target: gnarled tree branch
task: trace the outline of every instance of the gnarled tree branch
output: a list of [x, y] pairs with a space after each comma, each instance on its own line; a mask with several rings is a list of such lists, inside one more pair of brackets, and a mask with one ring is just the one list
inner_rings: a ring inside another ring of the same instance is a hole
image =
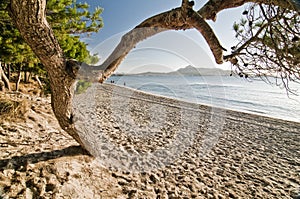
[[[75, 79], [78, 75], [77, 67], [79, 62], [65, 59], [63, 52], [54, 36], [52, 29], [47, 23], [45, 14], [46, 0], [10, 0], [10, 15], [25, 40], [39, 58], [47, 71], [49, 75], [52, 94], [52, 107], [55, 115], [59, 122], [61, 127], [67, 132], [82, 146], [84, 146], [73, 123], [72, 102]], [[279, 0], [272, 0], [268, 1], [258, 0], [210, 0], [196, 13], [192, 8], [194, 3], [187, 0], [183, 0], [181, 7], [159, 14], [146, 20], [122, 37], [122, 40], [105, 62], [102, 65], [94, 67], [85, 67], [86, 77], [95, 77], [94, 71], [102, 70], [102, 75], [99, 81], [104, 81], [118, 66], [133, 47], [139, 42], [158, 33], [168, 30], [182, 30], [194, 28], [198, 30], [204, 37], [215, 57], [217, 63], [223, 63], [223, 48], [212, 30], [205, 20], [210, 19], [215, 20], [217, 13], [225, 9], [237, 7], [250, 2], [256, 3], [273, 4], [287, 9], [296, 10], [295, 6], [291, 1]]]
[[141, 41], [147, 38], [164, 31], [169, 30], [182, 30], [194, 28], [198, 30], [202, 34], [209, 46], [214, 56], [217, 63], [219, 64], [223, 63], [223, 50], [225, 50], [221, 45], [218, 39], [211, 28], [203, 18], [196, 12], [192, 9], [193, 3], [183, 1], [182, 7], [177, 8], [160, 14], [147, 19], [139, 25], [129, 32], [123, 36], [119, 44], [111, 54], [105, 61], [102, 65], [96, 68], [103, 71], [99, 81], [102, 82], [112, 73], [113, 73], [125, 57], [136, 44]]
[[255, 35], [241, 45], [241, 46], [234, 50], [234, 52], [232, 54], [224, 56], [224, 60], [227, 61], [229, 61], [236, 56], [240, 54], [240, 52], [246, 48], [249, 44], [258, 40], [260, 39], [258, 37], [261, 32], [266, 28], [268, 24], [267, 23], [260, 27], [260, 28]]
[[191, 28], [190, 24], [187, 24], [186, 20], [183, 15], [181, 7], [171, 10], [152, 17], [147, 19], [123, 36], [120, 42], [111, 54], [104, 62], [99, 68], [99, 69], [103, 71], [102, 76], [100, 79], [100, 82], [103, 82], [119, 65], [125, 57], [130, 51], [130, 50], [134, 48], [136, 44], [145, 39], [154, 35], [162, 32], [168, 30], [176, 29], [177, 30], [182, 30]]
[[299, 13], [287, 9], [283, 9], [279, 7], [263, 5], [259, 4], [260, 5], [253, 5], [248, 8], [246, 14], [246, 19], [248, 23], [241, 22], [235, 29], [237, 39], [240, 40], [239, 44], [234, 47], [232, 54], [224, 57], [225, 60], [229, 60], [234, 66], [236, 72], [241, 76], [250, 77], [250, 76], [261, 77], [266, 80], [271, 76], [276, 79], [276, 84], [284, 86], [290, 92], [289, 82], [299, 82], [300, 78], [299, 67], [300, 60], [299, 51], [299, 41], [300, 35], [299, 30]]
[[[222, 47], [218, 39], [211, 28], [206, 22], [205, 19], [216, 19], [216, 14], [222, 10], [237, 7], [249, 2], [263, 4], [261, 3], [274, 5], [291, 10], [296, 10], [296, 6], [292, 1], [276, 0], [265, 1], [261, 0], [236, 0], [232, 1], [218, 0], [211, 0], [206, 4], [196, 13], [192, 8], [195, 2], [190, 2], [187, 0], [183, 0], [181, 7], [172, 10], [155, 16], [148, 19], [143, 22], [135, 28], [123, 36], [120, 43], [102, 65], [97, 67], [102, 73], [99, 81], [102, 82], [113, 73], [125, 57], [136, 44], [141, 41], [158, 33], [168, 30], [178, 30], [195, 28], [202, 34], [210, 48], [215, 58], [216, 63], [221, 64], [225, 59], [227, 61], [235, 56], [231, 55], [223, 57], [223, 51], [227, 49]], [[244, 44], [246, 45], [254, 40], [250, 40]], [[235, 55], [240, 54], [237, 51]], [[239, 51], [243, 50], [241, 47]]]
[[84, 146], [72, 122], [73, 115], [72, 114], [72, 101], [73, 85], [75, 81], [74, 75], [72, 73], [72, 68], [76, 68], [76, 64], [69, 63], [67, 59], [64, 58], [64, 54], [55, 37], [51, 28], [47, 22], [45, 14], [46, 2], [45, 0], [37, 0], [33, 1], [29, 0], [11, 0], [11, 3], [9, 7], [9, 13], [16, 26], [24, 39], [41, 61], [48, 73], [52, 92], [51, 99], [52, 107], [55, 115], [59, 122], [60, 126], [76, 140], [82, 146]]
[[193, 12], [192, 17], [189, 18], [188, 23], [191, 25], [200, 32], [205, 39], [209, 46], [215, 58], [216, 63], [218, 64], [222, 64], [223, 62], [223, 51], [225, 51], [227, 50], [223, 47], [222, 47], [218, 39], [211, 28], [208, 24], [197, 12]]
[[216, 16], [220, 11], [241, 6], [247, 3], [255, 3], [262, 4], [279, 6], [279, 7], [292, 10], [297, 10], [296, 4], [293, 1], [289, 0], [236, 0], [232, 1], [226, 0], [210, 0], [200, 9], [199, 9], [198, 13], [205, 19], [216, 21]]

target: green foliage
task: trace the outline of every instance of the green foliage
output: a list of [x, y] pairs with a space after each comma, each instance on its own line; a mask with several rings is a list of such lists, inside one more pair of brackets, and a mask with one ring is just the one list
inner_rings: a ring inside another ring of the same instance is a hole
[[233, 30], [235, 31], [238, 44], [232, 47], [232, 55], [231, 62], [234, 66], [238, 74], [256, 76], [262, 77], [264, 80], [270, 76], [277, 79], [275, 83], [290, 90], [289, 85], [289, 81], [300, 82], [300, 74], [299, 70], [300, 64], [300, 20], [299, 13], [291, 10], [284, 9], [270, 5], [264, 5], [250, 4], [247, 12], [243, 12], [243, 16], [241, 20], [233, 24]]
[[[57, 39], [67, 58], [75, 59], [82, 62], [88, 60], [96, 59], [89, 52], [85, 43], [80, 40], [80, 35], [85, 34], [90, 34], [94, 32], [98, 32], [103, 25], [102, 19], [100, 15], [102, 12], [102, 8], [97, 8], [92, 12], [89, 11], [89, 5], [86, 3], [78, 3], [74, 0], [47, 0], [47, 19], [52, 28]], [[9, 1], [0, 1], [0, 61], [15, 64], [22, 64], [27, 71], [31, 71], [40, 74], [46, 74], [38, 59], [22, 38], [19, 32], [15, 27], [10, 18], [6, 9]]]
[[97, 32], [103, 27], [102, 17], [101, 19], [100, 15], [103, 10], [98, 7], [92, 13], [88, 10], [90, 6], [86, 3], [78, 3], [73, 0], [48, 0], [47, 3], [47, 19], [51, 25], [51, 26], [56, 33], [59, 32], [60, 34], [64, 33], [65, 34], [77, 34]]
[[239, 24], [236, 22], [234, 22], [233, 29], [236, 33], [239, 29]]
[[16, 28], [14, 26], [5, 8], [7, 7], [6, 3], [2, 1], [0, 4], [0, 39], [0, 60], [4, 62], [13, 63], [21, 63], [26, 62], [31, 65], [38, 62], [38, 61], [29, 47], [23, 40], [20, 34]]
[[86, 81], [82, 80], [79, 80], [77, 83], [75, 92], [76, 94], [80, 94], [84, 92], [91, 86], [91, 82]]
[[66, 57], [70, 58], [75, 59], [82, 62], [83, 60], [84, 62], [85, 58], [89, 56], [89, 52], [87, 49], [87, 45], [79, 40], [79, 37], [75, 36], [72, 36], [68, 34], [57, 34], [57, 36], [56, 36], [59, 42], [61, 47], [64, 51]]
[[99, 56], [98, 58], [97, 54], [91, 55], [90, 54], [84, 59], [83, 63], [84, 62], [90, 65], [94, 65], [98, 63], [99, 61]]

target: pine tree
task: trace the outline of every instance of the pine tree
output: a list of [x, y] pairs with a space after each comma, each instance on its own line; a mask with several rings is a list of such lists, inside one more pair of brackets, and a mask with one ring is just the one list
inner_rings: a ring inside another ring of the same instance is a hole
[[237, 73], [242, 77], [258, 76], [268, 80], [269, 75], [277, 79], [275, 83], [288, 89], [289, 89], [289, 81], [299, 82], [300, 78], [299, 65], [300, 67], [300, 25], [299, 27], [300, 18], [299, 13], [294, 11], [268, 5], [260, 5], [252, 4], [242, 13], [243, 17], [239, 22], [235, 22], [233, 26], [238, 42], [239, 43], [232, 48], [232, 53], [228, 56], [236, 69]]
[[[103, 25], [102, 19], [99, 15], [103, 12], [101, 8], [96, 8], [94, 12], [88, 11], [89, 5], [86, 3], [78, 3], [73, 0], [63, 0], [59, 1], [53, 0], [49, 0], [47, 3], [47, 8], [46, 12], [47, 16], [47, 20], [50, 24], [59, 43], [63, 50], [66, 57], [71, 59], [75, 59], [79, 61], [85, 61], [93, 59], [95, 63], [98, 61], [97, 57], [91, 55], [87, 49], [87, 44], [81, 41], [80, 40], [80, 36], [84, 34], [88, 35], [94, 32], [98, 32]], [[26, 43], [19, 32], [15, 27], [10, 18], [7, 11], [8, 1], [0, 1], [0, 61], [6, 63], [13, 64], [14, 71], [19, 70], [18, 66], [23, 66], [21, 69], [38, 74], [46, 74], [39, 60]]]

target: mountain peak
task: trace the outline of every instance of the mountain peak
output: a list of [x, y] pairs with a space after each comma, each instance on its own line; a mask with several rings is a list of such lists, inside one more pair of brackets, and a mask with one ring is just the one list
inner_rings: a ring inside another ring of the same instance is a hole
[[193, 65], [189, 65], [184, 68], [197, 68], [193, 66], [191, 66]]
[[215, 68], [197, 68], [191, 65], [188, 65], [187, 67], [181, 68], [174, 72], [169, 73], [172, 74], [189, 75], [193, 76], [208, 75], [229, 75], [230, 73], [230, 71], [226, 71], [221, 69]]

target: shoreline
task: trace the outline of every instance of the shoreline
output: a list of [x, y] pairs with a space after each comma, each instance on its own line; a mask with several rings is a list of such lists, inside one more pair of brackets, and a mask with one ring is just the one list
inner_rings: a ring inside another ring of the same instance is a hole
[[[209, 192], [204, 191], [198, 196], [217, 198], [219, 194], [228, 197], [231, 188], [226, 187], [226, 182], [233, 180], [236, 187], [234, 197], [249, 198], [248, 186], [252, 186], [256, 196], [268, 198], [272, 195], [279, 197], [288, 197], [277, 195], [279, 190], [289, 192], [287, 188], [279, 188], [281, 179], [288, 179], [293, 176], [298, 176], [300, 155], [297, 146], [299, 142], [299, 123], [271, 118], [195, 104], [141, 92], [135, 90], [108, 84], [97, 85], [89, 91], [95, 94], [94, 99], [96, 110], [88, 106], [82, 114], [87, 113], [86, 117], [89, 122], [91, 117], [97, 120], [95, 126], [91, 125], [88, 130], [81, 132], [89, 140], [91, 153], [100, 158], [100, 163], [105, 167], [109, 168], [118, 173], [129, 173], [129, 176], [144, 173], [157, 176], [157, 181], [162, 182], [155, 187], [160, 189], [170, 182], [163, 177], [168, 173], [172, 176], [172, 180], [177, 179], [178, 175], [187, 180], [182, 182], [182, 185], [193, 184], [199, 187], [194, 189], [199, 195], [199, 189], [210, 181], [212, 188]], [[181, 187], [174, 196], [182, 195], [184, 189], [188, 193], [185, 197], [192, 197], [194, 193]], [[267, 188], [255, 179], [262, 181], [267, 177], [268, 184], [273, 185]], [[293, 185], [298, 190], [300, 182], [294, 177], [290, 179], [297, 183]], [[208, 175], [206, 183], [196, 177]], [[97, 125], [104, 127], [100, 131], [95, 130]], [[91, 98], [88, 92], [83, 98]], [[137, 192], [144, 193], [138, 187]], [[279, 170], [283, 175], [276, 174]], [[217, 187], [224, 187], [225, 191]], [[195, 168], [200, 173], [195, 172]]]
[[[225, 115], [218, 109], [139, 92], [107, 84], [97, 84], [96, 88], [91, 87], [86, 94], [75, 96], [79, 101], [77, 110], [84, 118], [78, 118], [77, 125], [82, 125], [88, 132], [83, 131], [83, 136], [88, 136], [90, 146], [95, 147], [97, 159], [83, 154], [77, 143], [60, 128], [51, 110], [50, 99], [31, 98], [25, 118], [14, 121], [2, 121], [0, 127], [0, 196], [4, 198], [84, 198], [221, 198], [293, 198], [300, 195], [300, 181], [299, 175], [300, 167], [299, 134], [300, 124], [298, 123], [227, 110]], [[110, 142], [101, 143], [105, 139]], [[27, 96], [18, 96], [23, 99]]]
[[288, 120], [288, 119], [273, 117], [265, 114], [255, 113], [257, 112], [246, 111], [228, 108], [224, 107], [214, 106], [209, 104], [201, 103], [197, 103], [186, 100], [177, 98], [170, 97], [162, 95], [139, 90], [129, 87], [116, 84], [107, 83], [103, 83], [104, 85], [108, 85], [122, 89], [126, 89], [130, 90], [134, 92], [139, 92], [149, 96], [153, 96], [164, 99], [168, 100], [172, 100], [181, 102], [184, 104], [189, 104], [192, 106], [200, 106], [208, 108], [222, 109], [224, 111], [232, 113], [232, 114], [236, 113], [240, 113], [245, 115], [245, 116], [249, 115], [249, 117], [254, 117], [254, 118], [258, 116], [259, 117], [265, 118], [269, 120], [278, 120], [284, 122], [288, 122], [295, 125], [300, 125], [300, 121]]
[[184, 100], [189, 102], [198, 103], [215, 106], [248, 113], [252, 113], [285, 120], [300, 122], [300, 118], [297, 114], [300, 110], [300, 99], [297, 94], [297, 90], [300, 91], [299, 84], [292, 84], [290, 88], [294, 90], [294, 94], [290, 93], [283, 89], [273, 84], [268, 84], [262, 81], [257, 81], [253, 80], [229, 77], [207, 76], [202, 76], [198, 78], [193, 78], [193, 76], [184, 76], [181, 78], [174, 78], [170, 77], [164, 78], [144, 76], [146, 78], [138, 77], [127, 77], [122, 78], [120, 77], [110, 78], [117, 84], [123, 85], [123, 82], [127, 82], [126, 86], [147, 91], [147, 92], [156, 93], [167, 96], [176, 97], [180, 100]]

